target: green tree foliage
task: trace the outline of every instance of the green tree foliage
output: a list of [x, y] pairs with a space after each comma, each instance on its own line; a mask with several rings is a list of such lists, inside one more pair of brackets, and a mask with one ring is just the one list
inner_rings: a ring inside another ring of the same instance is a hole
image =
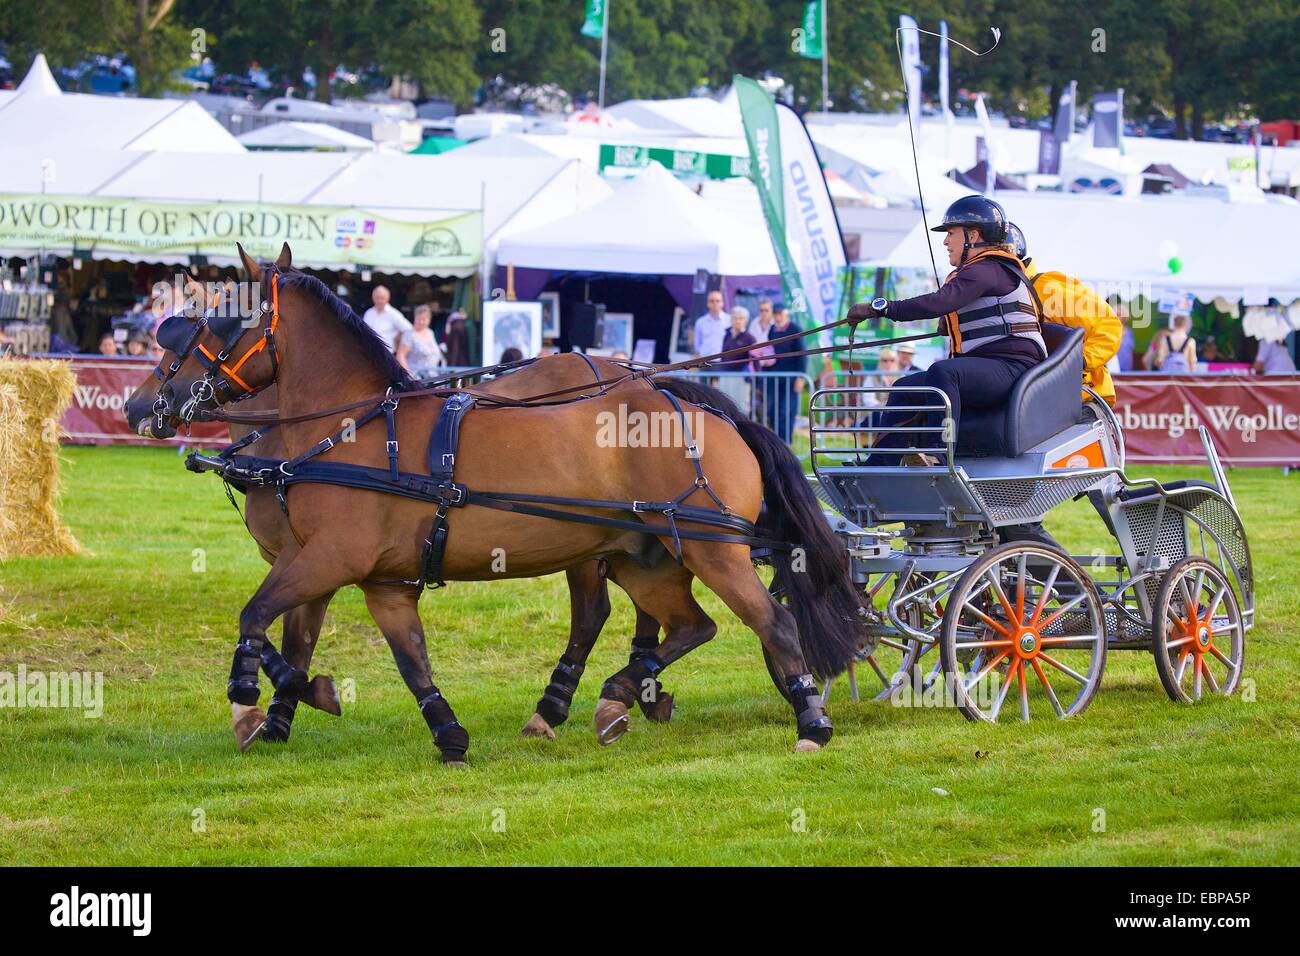
[[[1190, 132], [1225, 117], [1255, 113], [1267, 118], [1300, 115], [1300, 7], [1292, 0], [1255, 0], [1245, 5], [1216, 0], [1095, 0], [1086, 4], [1038, 0], [829, 0], [830, 95], [835, 109], [899, 109], [902, 90], [895, 39], [899, 13], [910, 12], [927, 31], [946, 18], [952, 37], [979, 51], [992, 45], [991, 26], [1001, 28], [1001, 42], [987, 57], [951, 47], [952, 88], [984, 91], [993, 107], [1034, 116], [1054, 107], [1063, 85], [1077, 79], [1083, 103], [1098, 90], [1124, 87], [1130, 116], [1163, 109]], [[138, 66], [142, 91], [157, 91], [189, 54], [191, 29], [206, 29], [210, 55], [226, 70], [241, 72], [253, 61], [295, 77], [308, 65], [321, 78], [336, 66], [417, 80], [424, 95], [445, 95], [466, 106], [484, 84], [555, 85], [577, 96], [595, 93], [600, 41], [579, 35], [584, 0], [13, 0], [0, 0], [0, 40], [21, 68], [38, 48], [56, 64], [74, 64], [89, 51], [126, 52]], [[820, 109], [821, 64], [801, 57], [793, 46], [806, 0], [611, 0], [607, 102], [636, 97], [684, 96], [701, 87], [722, 88], [735, 73], [779, 76], [788, 82], [799, 105]], [[921, 36], [923, 59], [932, 70], [937, 65], [938, 38]], [[938, 95], [933, 71], [923, 81], [928, 98]]]

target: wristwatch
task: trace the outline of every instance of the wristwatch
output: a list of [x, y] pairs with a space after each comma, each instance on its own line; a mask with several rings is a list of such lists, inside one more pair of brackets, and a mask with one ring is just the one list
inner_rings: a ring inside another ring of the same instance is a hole
[[874, 310], [881, 315], [885, 315], [888, 302], [884, 297], [878, 297], [873, 299], [870, 304], [873, 310]]

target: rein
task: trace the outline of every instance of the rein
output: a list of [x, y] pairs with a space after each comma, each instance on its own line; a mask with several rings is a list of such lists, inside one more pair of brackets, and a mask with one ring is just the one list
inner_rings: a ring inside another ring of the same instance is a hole
[[[468, 392], [478, 400], [505, 407], [534, 407], [547, 399], [570, 396], [566, 401], [575, 401], [600, 396], [620, 384], [672, 372], [703, 368], [717, 361], [752, 351], [755, 346], [742, 346], [711, 355], [664, 365], [622, 363], [629, 371], [625, 374], [518, 399], [511, 399], [467, 388], [453, 388], [450, 383], [481, 375], [511, 370], [536, 362], [536, 358], [455, 373], [419, 389], [397, 391], [369, 397], [324, 410], [282, 417], [273, 411], [234, 413], [220, 407], [209, 410], [196, 410], [195, 420], [255, 425], [300, 423], [380, 404], [396, 394], [403, 398], [446, 397], [454, 391]], [[880, 347], [931, 338], [934, 334], [929, 332], [854, 344], [852, 335], [860, 321], [846, 318], [811, 329], [768, 340], [768, 345], [799, 339], [844, 325], [852, 325], [850, 343], [783, 353], [782, 358], [799, 358], [848, 350], [851, 356], [853, 348]], [[551, 405], [563, 402], [544, 402]]]

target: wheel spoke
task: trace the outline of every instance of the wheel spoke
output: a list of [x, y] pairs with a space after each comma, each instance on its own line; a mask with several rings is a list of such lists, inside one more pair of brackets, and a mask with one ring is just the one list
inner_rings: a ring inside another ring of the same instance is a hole
[[1004, 659], [1009, 655], [1004, 651], [999, 653], [997, 657], [993, 658], [984, 668], [965, 681], [963, 689], [968, 691], [976, 685]]
[[1190, 654], [1190, 648], [1183, 648], [1179, 655], [1178, 666], [1175, 677], [1175, 683], [1181, 685], [1185, 672], [1186, 664]]
[[1017, 668], [1014, 666], [1009, 667], [1007, 673], [992, 707], [990, 713], [990, 719], [996, 721], [998, 713], [1003, 703], [1016, 672]]
[[1103, 639], [1103, 635], [1099, 633], [1092, 634], [1059, 636], [1055, 637], [1044, 637], [1040, 638], [1040, 644], [1045, 645], [1062, 645], [1075, 644], [1085, 641], [1090, 641], [1095, 642]]
[[1079, 595], [1060, 607], [1038, 626], [1040, 631], [1045, 629], [1064, 614], [1072, 610], [1080, 604], [1086, 599], [1087, 592], [1083, 591]]
[[1012, 636], [1012, 631], [1008, 628], [1003, 626], [993, 618], [987, 615], [973, 604], [969, 604], [963, 609], [974, 614], [988, 626], [1009, 638]]
[[1024, 661], [1020, 660], [1015, 663], [1014, 670], [1016, 671], [1020, 701], [1021, 717], [1023, 722], [1028, 722], [1030, 718], [1028, 705], [1027, 684], [1024, 671]]
[[1031, 659], [1031, 663], [1058, 717], [1062, 718], [1066, 715], [1041, 665], [1036, 657]]
[[1200, 665], [1205, 678], [1209, 685], [1212, 692], [1216, 694], [1221, 694], [1219, 685], [1212, 672], [1207, 662], [1201, 655]]
[[997, 579], [993, 568], [985, 570], [985, 575], [1002, 605], [1007, 615], [1008, 621], [1017, 624], [1021, 622], [1015, 615], [1012, 607], [1003, 589]]
[[1225, 585], [1220, 587], [1213, 598], [1207, 620], [1212, 622], [1223, 598], [1227, 591], [1227, 586]]
[[1202, 694], [1202, 663], [1199, 655], [1195, 655], [1193, 670], [1194, 671], [1193, 680], [1194, 698], [1200, 701]]
[[1014, 642], [1009, 640], [992, 640], [968, 642], [956, 642], [953, 646], [957, 649], [971, 649], [991, 647], [1008, 647], [1012, 646]]
[[1025, 584], [1028, 552], [1021, 552], [1017, 564], [1016, 607], [1016, 620], [1023, 623], [1025, 606]]
[[1217, 647], [1211, 645], [1210, 652], [1228, 668], [1230, 673], [1234, 673], [1238, 668], [1238, 664], [1234, 662], [1220, 651]]
[[1029, 623], [1030, 627], [1037, 628], [1039, 619], [1045, 606], [1051, 599], [1053, 589], [1061, 568], [1061, 564], [1055, 563], [1040, 594]]
[[1065, 673], [1080, 683], [1086, 686], [1088, 682], [1087, 678], [1081, 675], [1071, 668], [1040, 651], [1038, 657]]
[[869, 655], [866, 660], [869, 664], [880, 680], [885, 687], [891, 686], [889, 678], [885, 674], [873, 655]]
[[1172, 648], [1186, 644], [1193, 641], [1194, 637], [1189, 636], [1166, 642], [1166, 648]]

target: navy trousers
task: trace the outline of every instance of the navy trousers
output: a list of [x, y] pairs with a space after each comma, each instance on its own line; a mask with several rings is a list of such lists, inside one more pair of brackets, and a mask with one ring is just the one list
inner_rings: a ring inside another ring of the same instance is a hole
[[[933, 386], [943, 391], [952, 405], [952, 434], [955, 440], [963, 408], [987, 408], [1005, 403], [1015, 383], [1023, 373], [1037, 363], [1035, 359], [1015, 355], [995, 356], [962, 355], [936, 362], [924, 371], [905, 376], [896, 382], [896, 386]], [[934, 405], [933, 397], [918, 393], [892, 392], [883, 411], [875, 413], [878, 426], [924, 425], [936, 428], [943, 426], [943, 408], [938, 405], [933, 413], [888, 410], [894, 405]], [[873, 448], [941, 447], [943, 443], [938, 433], [891, 433], [880, 436]]]

